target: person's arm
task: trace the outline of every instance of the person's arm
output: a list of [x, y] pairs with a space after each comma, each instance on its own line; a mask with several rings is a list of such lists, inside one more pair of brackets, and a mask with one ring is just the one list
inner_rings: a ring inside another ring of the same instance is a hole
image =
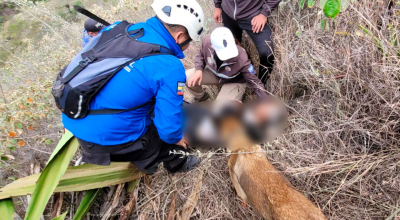
[[165, 142], [171, 144], [178, 144], [182, 139], [183, 111], [182, 112], [183, 92], [183, 88], [186, 82], [185, 69], [181, 63], [174, 62], [169, 65], [164, 67], [153, 77], [154, 85], [153, 92], [154, 90], [156, 101], [154, 111], [154, 115], [153, 121], [161, 139]]
[[215, 22], [218, 23], [222, 23], [222, 0], [214, 0], [214, 2], [215, 8], [213, 17]]
[[248, 85], [256, 94], [258, 98], [264, 97], [268, 95], [267, 94], [264, 90], [265, 90], [264, 84], [261, 81], [255, 74], [256, 71], [255, 70], [250, 60], [247, 60], [245, 63], [244, 67], [242, 68], [240, 72], [241, 72]]
[[222, 0], [214, 0], [215, 9], [216, 8], [221, 8]]
[[196, 70], [200, 70], [203, 71], [205, 67], [206, 63], [205, 58], [204, 60], [203, 48], [204, 40], [203, 43], [200, 47], [198, 54], [196, 56], [194, 61], [195, 67]]
[[269, 17], [272, 12], [279, 4], [281, 0], [264, 0], [264, 5], [263, 3], [261, 14], [265, 16], [265, 17]]

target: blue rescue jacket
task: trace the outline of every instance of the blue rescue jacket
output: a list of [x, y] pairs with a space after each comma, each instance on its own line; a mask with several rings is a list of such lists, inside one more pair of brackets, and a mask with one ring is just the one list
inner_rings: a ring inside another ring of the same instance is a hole
[[[148, 105], [139, 109], [123, 113], [106, 115], [89, 115], [81, 119], [71, 119], [63, 114], [62, 119], [65, 128], [72, 132], [78, 138], [90, 142], [102, 145], [117, 145], [137, 140], [141, 136], [146, 132], [149, 125], [154, 123], [161, 139], [166, 142], [171, 144], [179, 142], [182, 138], [182, 130], [183, 120], [182, 104], [183, 100], [182, 87], [186, 81], [185, 69], [180, 59], [184, 58], [183, 52], [169, 33], [158, 19], [154, 17], [149, 19], [144, 23], [140, 23], [130, 26], [128, 31], [144, 28], [144, 36], [138, 39], [139, 41], [161, 45], [170, 49], [174, 55], [159, 55], [142, 58], [127, 66], [117, 73], [103, 88], [92, 101], [90, 106], [90, 110], [101, 109], [129, 109], [149, 101], [155, 96], [156, 101], [154, 105]], [[154, 106], [154, 117], [152, 121], [149, 113]], [[108, 31], [116, 25], [111, 25], [101, 31]]]
[[83, 49], [89, 42], [92, 38], [92, 36], [88, 34], [88, 32], [84, 29], [82, 32], [82, 41], [81, 45]]

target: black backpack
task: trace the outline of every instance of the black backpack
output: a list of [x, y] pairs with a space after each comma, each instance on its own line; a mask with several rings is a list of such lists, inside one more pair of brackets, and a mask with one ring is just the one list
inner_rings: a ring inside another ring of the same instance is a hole
[[143, 42], [136, 40], [144, 35], [144, 30], [140, 29], [131, 31], [127, 31], [131, 24], [126, 21], [123, 21], [115, 26], [111, 30], [104, 31], [92, 39], [80, 53], [76, 55], [70, 63], [59, 73], [55, 82], [52, 88], [52, 95], [54, 96], [57, 107], [67, 116], [72, 119], [81, 119], [88, 115], [113, 114], [134, 110], [155, 102], [154, 98], [150, 101], [129, 109], [111, 109], [89, 110], [90, 103], [93, 98], [117, 72], [123, 68], [127, 68], [127, 65], [131, 65], [137, 60], [146, 57], [156, 55], [173, 55], [169, 49], [160, 45]]

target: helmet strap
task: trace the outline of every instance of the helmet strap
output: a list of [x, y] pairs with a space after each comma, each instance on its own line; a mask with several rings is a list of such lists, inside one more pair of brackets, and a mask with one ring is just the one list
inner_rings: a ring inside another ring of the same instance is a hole
[[180, 44], [178, 44], [181, 49], [192, 41], [193, 40], [189, 37], [187, 40]]

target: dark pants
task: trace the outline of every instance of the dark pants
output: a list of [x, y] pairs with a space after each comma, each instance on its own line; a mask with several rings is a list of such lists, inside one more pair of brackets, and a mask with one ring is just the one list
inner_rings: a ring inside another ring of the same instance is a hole
[[170, 151], [179, 151], [188, 152], [183, 147], [176, 145], [167, 143], [161, 140], [154, 125], [150, 125], [146, 133], [137, 140], [133, 142], [129, 142], [121, 145], [105, 146], [84, 141], [79, 139], [79, 142], [82, 148], [83, 156], [83, 162], [101, 165], [109, 165], [111, 161], [116, 162], [131, 162], [137, 166], [141, 170], [146, 169], [162, 162], [167, 170], [171, 172], [176, 172], [183, 166], [188, 157], [180, 154], [170, 154]]
[[253, 33], [252, 29], [251, 20], [254, 18], [250, 18], [236, 21], [231, 18], [224, 12], [222, 12], [222, 15], [224, 26], [230, 29], [236, 39], [240, 42], [242, 42], [242, 33], [244, 29], [253, 41], [259, 53], [260, 61], [259, 73], [258, 76], [264, 84], [265, 84], [269, 77], [273, 69], [274, 62], [273, 49], [273, 43], [271, 39], [272, 30], [268, 24], [266, 24], [262, 32], [257, 33]]

